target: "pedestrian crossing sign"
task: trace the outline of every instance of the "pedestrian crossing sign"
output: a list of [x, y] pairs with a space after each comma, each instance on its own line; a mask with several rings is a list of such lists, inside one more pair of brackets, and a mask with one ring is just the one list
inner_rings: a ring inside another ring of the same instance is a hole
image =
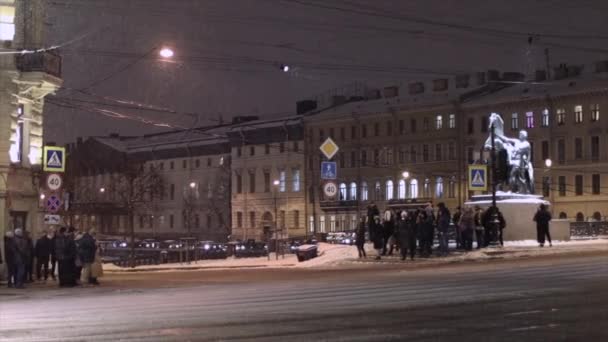
[[64, 172], [65, 170], [66, 159], [65, 148], [61, 147], [49, 146], [44, 146], [43, 155], [43, 170], [47, 172]]
[[470, 165], [468, 174], [469, 184], [469, 190], [476, 191], [487, 191], [487, 165]]

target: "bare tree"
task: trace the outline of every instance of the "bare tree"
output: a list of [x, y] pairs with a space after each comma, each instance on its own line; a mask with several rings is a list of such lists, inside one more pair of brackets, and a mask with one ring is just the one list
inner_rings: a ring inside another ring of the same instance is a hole
[[130, 236], [131, 243], [130, 264], [131, 268], [135, 266], [135, 215], [139, 212], [147, 212], [154, 204], [154, 196], [161, 193], [165, 188], [165, 182], [162, 176], [154, 169], [144, 169], [143, 163], [126, 163], [125, 168], [115, 177], [108, 189], [115, 199], [114, 203], [126, 213], [128, 229]]

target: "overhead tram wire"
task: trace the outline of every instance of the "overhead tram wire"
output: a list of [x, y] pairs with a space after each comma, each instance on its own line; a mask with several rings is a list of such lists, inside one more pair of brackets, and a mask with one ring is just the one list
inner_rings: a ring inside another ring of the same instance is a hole
[[361, 10], [357, 8], [344, 7], [302, 0], [279, 0], [283, 2], [294, 3], [302, 6], [332, 10], [345, 13], [349, 13], [366, 16], [376, 17], [404, 22], [414, 23], [460, 30], [468, 32], [490, 35], [527, 37], [532, 34], [548, 38], [565, 39], [578, 40], [582, 39], [603, 40], [608, 40], [608, 36], [596, 35], [570, 35], [546, 33], [540, 33], [517, 31], [491, 28], [487, 27], [478, 27], [470, 25], [455, 23], [438, 21], [425, 18], [409, 16], [399, 15], [390, 12], [380, 11]]

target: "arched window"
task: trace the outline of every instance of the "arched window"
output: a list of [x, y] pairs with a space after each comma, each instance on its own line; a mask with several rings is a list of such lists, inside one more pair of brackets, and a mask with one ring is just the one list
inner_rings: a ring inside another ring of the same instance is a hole
[[601, 221], [602, 217], [601, 218], [601, 213], [599, 212], [594, 212], [593, 216], [592, 216], [595, 221]]
[[361, 200], [366, 201], [368, 200], [368, 186], [366, 182], [362, 182], [361, 189]]
[[423, 195], [426, 198], [431, 197], [431, 190], [430, 185], [430, 181], [427, 177], [424, 182]]
[[442, 177], [437, 177], [436, 181], [435, 196], [437, 198], [442, 198], [444, 193], [443, 186], [443, 181]]
[[342, 201], [346, 200], [347, 198], [347, 188], [345, 183], [340, 183], [339, 188], [339, 200]]
[[403, 179], [399, 181], [398, 186], [398, 198], [401, 199], [405, 199], [406, 197], [406, 183]]
[[357, 198], [357, 186], [355, 182], [351, 182], [350, 184], [349, 199], [352, 200], [356, 200]]
[[387, 182], [386, 180], [386, 200], [392, 200], [394, 195], [393, 182], [392, 180], [388, 180]]
[[412, 179], [410, 182], [410, 197], [416, 199], [414, 198], [418, 198], [418, 182], [416, 179]]
[[566, 213], [564, 212], [560, 212], [559, 217], [559, 219], [567, 219], [568, 217]]
[[576, 221], [579, 222], [583, 222], [585, 220], [584, 215], [582, 212], [578, 212], [576, 215]]
[[375, 191], [374, 197], [375, 195], [375, 200], [380, 200], [382, 199], [381, 192], [381, 183], [378, 181], [376, 181], [375, 186], [374, 193]]

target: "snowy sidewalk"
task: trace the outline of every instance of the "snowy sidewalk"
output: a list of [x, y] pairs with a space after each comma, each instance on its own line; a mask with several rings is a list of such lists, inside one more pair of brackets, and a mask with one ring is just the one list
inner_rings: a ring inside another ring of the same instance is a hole
[[[396, 252], [393, 256], [384, 257], [380, 260], [374, 260], [375, 252], [370, 244], [365, 245], [368, 257], [360, 260], [355, 246], [338, 245], [323, 243], [319, 243], [319, 256], [304, 262], [299, 262], [294, 254], [286, 254], [284, 258], [280, 256], [278, 260], [272, 254], [269, 261], [267, 257], [249, 258], [231, 258], [220, 260], [202, 260], [188, 264], [182, 263], [139, 266], [135, 268], [124, 268], [109, 264], [104, 264], [104, 271], [112, 273], [188, 270], [254, 269], [259, 268], [335, 268], [367, 264], [402, 263]], [[499, 259], [510, 259], [563, 254], [593, 252], [608, 252], [608, 239], [598, 239], [596, 240], [570, 241], [566, 242], [557, 241], [550, 247], [539, 248], [536, 241], [513, 241], [505, 243], [505, 247], [489, 248], [468, 252], [458, 251], [451, 249], [450, 255], [446, 257], [416, 258], [414, 264], [420, 265], [433, 264], [446, 264], [459, 262], [484, 261]]]
[[[462, 262], [484, 261], [500, 259], [513, 259], [557, 255], [597, 252], [608, 252], [608, 239], [595, 239], [591, 240], [555, 241], [552, 248], [547, 245], [541, 248], [536, 241], [532, 240], [518, 241], [506, 241], [504, 247], [486, 248], [467, 252], [460, 250], [455, 250], [452, 245], [448, 256], [444, 257], [433, 256], [429, 258], [415, 258], [415, 264], [444, 264]], [[368, 254], [368, 258], [351, 260], [351, 262], [356, 264], [373, 263], [401, 263], [398, 253], [394, 253], [393, 256], [387, 256], [378, 261], [374, 259], [376, 251], [366, 249]]]

